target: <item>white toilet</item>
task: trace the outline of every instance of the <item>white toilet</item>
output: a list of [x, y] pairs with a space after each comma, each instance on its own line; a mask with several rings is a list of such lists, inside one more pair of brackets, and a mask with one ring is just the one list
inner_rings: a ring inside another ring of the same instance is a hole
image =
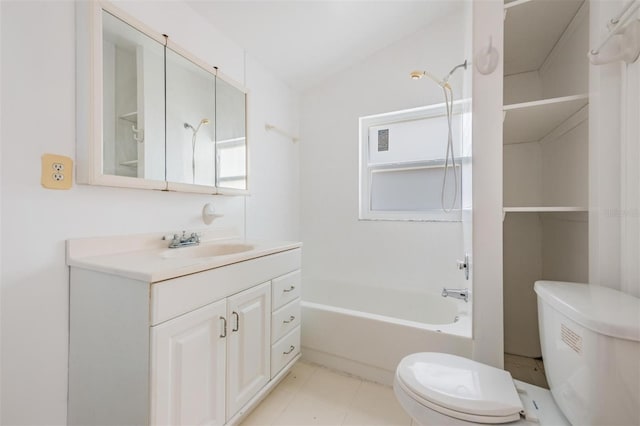
[[452, 425], [512, 423], [519, 425], [640, 425], [640, 299], [606, 287], [564, 282], [537, 281], [534, 288], [538, 297], [539, 329], [546, 376], [550, 386], [549, 390], [514, 380], [508, 372], [462, 357], [441, 353], [418, 353], [407, 356], [398, 364], [394, 382], [394, 392], [400, 403], [410, 416], [420, 425]]

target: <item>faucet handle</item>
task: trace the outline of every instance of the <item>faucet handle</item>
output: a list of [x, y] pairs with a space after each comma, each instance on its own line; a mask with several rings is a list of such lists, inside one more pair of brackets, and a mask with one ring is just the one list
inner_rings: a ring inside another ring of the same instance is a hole
[[459, 270], [464, 270], [465, 278], [467, 280], [469, 280], [469, 271], [470, 267], [469, 262], [469, 255], [465, 254], [464, 260], [457, 260], [456, 263]]

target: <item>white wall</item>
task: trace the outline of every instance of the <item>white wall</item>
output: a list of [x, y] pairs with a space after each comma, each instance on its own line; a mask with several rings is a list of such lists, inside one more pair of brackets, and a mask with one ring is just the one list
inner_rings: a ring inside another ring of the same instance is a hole
[[[589, 282], [616, 288], [640, 298], [640, 268], [638, 261], [640, 253], [640, 150], [637, 145], [640, 134], [640, 106], [638, 102], [640, 87], [640, 65], [638, 61], [629, 65], [618, 62], [606, 65], [590, 66], [590, 106], [589, 115], [590, 125], [589, 170]], [[591, 6], [590, 29], [591, 44], [597, 45], [607, 33], [606, 24], [612, 16], [616, 16], [627, 2], [618, 0], [614, 1], [594, 1]]]
[[[225, 217], [215, 220], [213, 227], [236, 226], [242, 231], [246, 227], [248, 237], [299, 239], [296, 215], [298, 203], [296, 147], [285, 143], [277, 150], [264, 149], [251, 151], [251, 174], [261, 185], [249, 183], [256, 192], [245, 205], [245, 197], [209, 196], [76, 185], [69, 191], [46, 190], [40, 186], [40, 158], [43, 153], [55, 153], [75, 157], [75, 57], [74, 4], [70, 1], [1, 1], [2, 66], [1, 185], [1, 298], [2, 424], [66, 424], [68, 319], [68, 269], [65, 265], [64, 240], [71, 238], [205, 228], [199, 216], [203, 205], [211, 200]], [[180, 44], [240, 82], [244, 80], [244, 52], [205, 23], [190, 8], [177, 2], [123, 2], [119, 6], [152, 27], [168, 33]], [[257, 64], [249, 60], [246, 67], [247, 85], [250, 89], [249, 120], [256, 146], [268, 137], [258, 129], [265, 124], [255, 122], [265, 105], [286, 125], [295, 121], [296, 94], [277, 81]], [[286, 191], [277, 186], [289, 182]]]
[[542, 278], [543, 263], [542, 254], [544, 249], [542, 220], [537, 213], [519, 213], [517, 214], [507, 214], [504, 221], [504, 233], [503, 237], [504, 253], [504, 286], [503, 290], [504, 300], [504, 351], [508, 353], [531, 357], [539, 357], [541, 353], [537, 317], [537, 302], [535, 293], [533, 289], [533, 283]]
[[[473, 68], [473, 233], [473, 252], [474, 258], [472, 266], [474, 273], [473, 322], [474, 337], [473, 356], [476, 360], [498, 367], [503, 365], [503, 343], [502, 244], [502, 132], [503, 71], [502, 60], [494, 72], [484, 76]], [[490, 38], [502, 59], [504, 54], [502, 46], [503, 35], [504, 3], [499, 0], [477, 1], [473, 3], [473, 52], [486, 51]]]
[[504, 76], [504, 83], [503, 98], [504, 105], [514, 104], [539, 100], [542, 99], [542, 91], [540, 75], [538, 71], [530, 71], [532, 72], [527, 72]]
[[538, 142], [530, 142], [532, 143], [510, 144], [504, 145], [503, 153], [504, 159], [503, 169], [504, 183], [504, 206], [509, 207], [538, 206], [542, 205], [542, 182], [541, 147]]
[[[358, 162], [359, 154], [358, 117], [443, 102], [442, 90], [428, 79], [413, 81], [408, 76], [412, 70], [427, 69], [436, 75], [444, 75], [465, 59], [465, 17], [453, 14], [428, 25], [426, 29], [381, 50], [354, 66], [332, 77], [303, 95], [301, 125], [302, 235], [304, 244], [303, 273], [305, 288], [331, 283], [354, 283], [375, 287], [412, 289], [439, 293], [443, 287], [468, 287], [462, 272], [457, 270], [456, 261], [464, 256], [462, 223], [358, 221]], [[458, 71], [451, 82], [457, 99], [461, 96], [462, 71]], [[447, 144], [442, 140], [443, 156]]]
[[[3, 227], [2, 216], [3, 198], [0, 193], [0, 383], [2, 380], [2, 370], [3, 360], [2, 351], [3, 347], [2, 340], [2, 293], [1, 289], [3, 288], [3, 256], [2, 231]], [[4, 133], [3, 132], [2, 118], [3, 102], [0, 102], [0, 188], [2, 188], [3, 177], [2, 168], [2, 156], [3, 146], [2, 142]], [[3, 31], [2, 8], [0, 5], [0, 59], [2, 58], [3, 48], [2, 38]], [[0, 384], [0, 423], [2, 418], [2, 398], [3, 394], [2, 387]], [[2, 68], [0, 65], [0, 92], [2, 87], [2, 79], [3, 73]]]
[[[267, 70], [251, 57], [247, 57], [247, 85], [250, 89], [248, 101], [252, 106], [248, 116], [249, 124], [248, 133], [250, 173], [249, 178], [249, 188], [252, 195], [246, 198], [247, 211], [246, 226], [246, 233], [253, 238], [300, 240], [300, 164], [299, 150], [304, 141], [295, 143], [277, 133], [265, 131], [265, 124], [270, 123], [297, 136], [299, 121], [299, 101], [286, 85], [276, 80]], [[261, 88], [260, 92], [253, 90], [254, 86]], [[306, 246], [303, 250], [306, 257]]]
[[587, 1], [580, 8], [560, 39], [544, 62], [539, 71], [542, 87], [542, 97], [550, 98], [585, 93], [588, 87], [589, 76], [588, 69], [589, 62], [586, 54], [589, 43], [589, 1]]
[[640, 138], [640, 91], [640, 63], [636, 62], [625, 68], [623, 92], [625, 95], [623, 99], [624, 116], [623, 121], [624, 136], [622, 141], [623, 151], [622, 149], [623, 166], [621, 173], [623, 183], [621, 187], [622, 201], [620, 210], [625, 213], [621, 216], [622, 253], [620, 289], [635, 296], [640, 297], [640, 247], [640, 147], [638, 142]]

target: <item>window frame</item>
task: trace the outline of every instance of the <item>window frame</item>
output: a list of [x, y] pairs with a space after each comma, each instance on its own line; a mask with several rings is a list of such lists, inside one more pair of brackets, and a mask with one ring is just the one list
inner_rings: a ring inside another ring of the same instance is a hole
[[[371, 182], [373, 173], [382, 173], [386, 171], [393, 171], [444, 167], [445, 161], [444, 157], [435, 159], [382, 164], [373, 166], [369, 164], [369, 128], [429, 118], [446, 117], [446, 108], [444, 103], [374, 115], [359, 117], [359, 166], [358, 199], [359, 205], [358, 220], [363, 221], [418, 221], [461, 222], [464, 207], [463, 196], [462, 175], [470, 161], [470, 150], [465, 142], [465, 138], [470, 138], [470, 100], [459, 100], [453, 102], [453, 115], [462, 115], [462, 126], [460, 146], [461, 155], [456, 158], [455, 166], [458, 170], [459, 202], [460, 207], [448, 212], [438, 209], [418, 211], [371, 210]], [[443, 155], [446, 147], [443, 143]]]

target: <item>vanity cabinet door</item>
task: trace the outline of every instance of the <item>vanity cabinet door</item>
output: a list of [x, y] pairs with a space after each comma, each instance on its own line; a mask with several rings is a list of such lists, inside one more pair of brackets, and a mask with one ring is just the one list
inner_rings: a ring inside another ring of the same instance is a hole
[[226, 329], [226, 301], [222, 300], [208, 305], [151, 328], [151, 425], [225, 425], [225, 385]]
[[270, 281], [237, 294], [228, 298], [228, 304], [227, 313], [229, 321], [229, 335], [227, 357], [228, 378], [227, 389], [227, 420], [234, 416], [242, 406], [246, 404], [270, 379], [270, 334], [271, 294]]

